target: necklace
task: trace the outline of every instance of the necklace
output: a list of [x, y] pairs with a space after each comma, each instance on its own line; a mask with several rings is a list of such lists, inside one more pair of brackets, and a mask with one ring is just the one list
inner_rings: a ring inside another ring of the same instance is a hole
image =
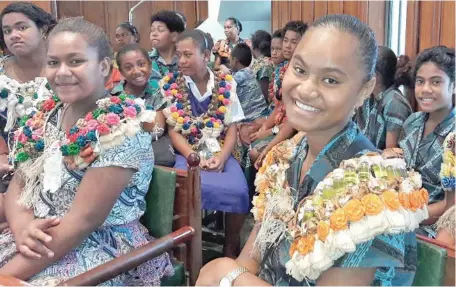
[[192, 106], [189, 99], [189, 91], [182, 74], [177, 72], [170, 73], [160, 81], [160, 85], [164, 93], [165, 98], [171, 102], [171, 106], [164, 110], [167, 123], [174, 128], [174, 130], [181, 133], [188, 141], [196, 151], [201, 138], [213, 138], [223, 140], [226, 123], [225, 124], [226, 116], [229, 111], [230, 99], [233, 79], [231, 75], [225, 75], [219, 72], [216, 76], [214, 88], [212, 90], [212, 95], [207, 111], [199, 116], [194, 116], [192, 110]]

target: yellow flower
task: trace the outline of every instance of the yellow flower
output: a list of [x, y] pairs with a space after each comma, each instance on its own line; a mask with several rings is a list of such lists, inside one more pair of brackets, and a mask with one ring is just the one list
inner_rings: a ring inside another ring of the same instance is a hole
[[399, 209], [400, 205], [399, 199], [397, 193], [394, 191], [389, 190], [387, 191], [386, 191], [381, 195], [382, 199], [385, 204], [387, 208], [393, 211], [397, 211]]
[[330, 217], [330, 227], [335, 231], [343, 230], [347, 228], [348, 222], [348, 221], [343, 209], [341, 208], [333, 212], [333, 213]]
[[454, 166], [455, 164], [455, 157], [452, 151], [450, 150], [448, 150], [444, 152], [443, 157], [443, 162], [449, 164], [450, 166]]
[[175, 89], [172, 89], [171, 91], [172, 95], [175, 95], [179, 92]]
[[177, 120], [178, 123], [183, 123], [184, 122], [184, 118], [182, 117], [178, 117]]
[[226, 81], [232, 81], [232, 79], [233, 79], [231, 75], [226, 75], [225, 77]]
[[217, 122], [214, 123], [214, 128], [219, 128], [220, 126], [221, 125]]
[[416, 211], [417, 209], [421, 208], [422, 202], [422, 200], [420, 192], [418, 190], [411, 192], [409, 195], [410, 207], [412, 211]]
[[384, 205], [378, 196], [374, 194], [369, 194], [362, 197], [361, 201], [364, 206], [366, 216], [367, 215], [376, 215], [380, 213], [383, 209]]
[[218, 99], [219, 101], [223, 101], [225, 99], [223, 95], [219, 94], [218, 97]]
[[450, 177], [451, 171], [451, 167], [446, 164], [442, 164], [441, 169], [441, 176], [446, 177]]
[[346, 216], [349, 221], [354, 222], [361, 220], [364, 216], [364, 211], [363, 206], [360, 200], [356, 199], [351, 199], [343, 208], [344, 212]]
[[165, 80], [163, 81], [167, 83], [170, 79], [170, 77], [168, 76], [166, 76], [162, 79]]
[[218, 107], [220, 108], [218, 109], [220, 113], [225, 113], [226, 111], [226, 107], [224, 106], [220, 106], [222, 107]]
[[177, 119], [179, 118], [179, 114], [176, 112], [174, 112], [171, 114], [172, 118]]
[[427, 205], [429, 201], [429, 196], [428, 192], [425, 188], [421, 188], [419, 191], [422, 199], [423, 204], [426, 204]]

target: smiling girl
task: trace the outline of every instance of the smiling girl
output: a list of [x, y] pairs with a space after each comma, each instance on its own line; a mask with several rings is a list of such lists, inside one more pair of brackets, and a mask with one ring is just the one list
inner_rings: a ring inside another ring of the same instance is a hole
[[[126, 97], [109, 97], [104, 88], [104, 81], [109, 72], [112, 54], [108, 38], [101, 28], [81, 18], [63, 18], [50, 35], [47, 56], [46, 76], [56, 96], [49, 98], [18, 132], [14, 146], [18, 151], [16, 160], [20, 162], [19, 169], [15, 174], [5, 198], [6, 215], [10, 228], [0, 235], [0, 274], [13, 276], [37, 285], [56, 285], [151, 241], [147, 231], [139, 222], [145, 207], [145, 198], [151, 178], [154, 163], [151, 145], [151, 136], [140, 128], [141, 118], [153, 121], [153, 111], [146, 111], [142, 103]], [[120, 275], [108, 283], [114, 285], [159, 285], [161, 277], [172, 274], [172, 267], [168, 255], [164, 253], [127, 274]], [[25, 147], [19, 139], [25, 139], [30, 146]]]
[[164, 116], [162, 110], [166, 105], [162, 95], [155, 90], [152, 86], [153, 84], [150, 78], [151, 72], [151, 61], [147, 53], [144, 49], [140, 48], [138, 44], [129, 44], [120, 49], [116, 56], [116, 62], [118, 63], [119, 69], [125, 79], [117, 86], [110, 91], [111, 95], [119, 96], [122, 95], [131, 95], [137, 98], [144, 99], [146, 104], [151, 106], [153, 110], [157, 111], [154, 125], [148, 124], [144, 124], [144, 129], [152, 134], [152, 142], [155, 158], [156, 165], [171, 167], [174, 165], [175, 157], [169, 136], [165, 132], [166, 125]]
[[[289, 121], [293, 128], [307, 135], [296, 142], [288, 141], [294, 148], [289, 167], [284, 174], [279, 174], [276, 178], [287, 177], [285, 182], [291, 189], [294, 202], [298, 202], [303, 198], [313, 194], [317, 185], [325, 176], [338, 167], [342, 161], [376, 149], [351, 120], [352, 114], [373, 91], [375, 84], [375, 74], [374, 70], [377, 53], [377, 45], [372, 30], [356, 18], [348, 15], [328, 15], [314, 22], [297, 46], [283, 82], [283, 99]], [[416, 259], [416, 241], [414, 233], [390, 235], [380, 235], [369, 241], [356, 246], [356, 250], [343, 256], [319, 276], [316, 282], [309, 280], [298, 281], [288, 273], [285, 264], [291, 258], [288, 251], [291, 243], [285, 233], [273, 239], [264, 254], [260, 255], [255, 252], [254, 245], [259, 231], [263, 226], [258, 224], [254, 228], [240, 256], [235, 260], [223, 258], [212, 261], [201, 270], [197, 286], [210, 286], [226, 283], [222, 286], [278, 286], [292, 285], [297, 286], [314, 285], [331, 286], [344, 285], [348, 286], [385, 285], [411, 285], [413, 278]]]
[[413, 114], [404, 122], [402, 135], [399, 144], [409, 167], [419, 171], [423, 178], [423, 186], [429, 191], [429, 219], [424, 222], [421, 231], [430, 236], [435, 236], [435, 227], [430, 225], [435, 223], [442, 214], [454, 204], [454, 192], [444, 192], [441, 186], [440, 173], [443, 151], [443, 143], [447, 135], [455, 129], [455, 109], [454, 105], [455, 77], [455, 50], [444, 46], [439, 46], [424, 50], [418, 55], [414, 72], [415, 80], [415, 97], [421, 111]]

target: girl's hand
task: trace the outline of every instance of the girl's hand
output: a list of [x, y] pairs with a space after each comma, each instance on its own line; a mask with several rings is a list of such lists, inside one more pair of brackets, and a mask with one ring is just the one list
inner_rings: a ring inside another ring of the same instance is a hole
[[35, 219], [28, 224], [19, 234], [19, 236], [16, 236], [16, 247], [19, 252], [23, 255], [30, 258], [34, 259], [38, 259], [42, 257], [42, 256], [46, 256], [50, 258], [54, 256], [54, 254], [51, 250], [47, 248], [45, 244], [50, 242], [53, 238], [47, 234], [48, 229], [59, 224], [60, 220], [57, 218], [49, 218], [47, 219]]
[[218, 172], [223, 172], [225, 162], [219, 157], [221, 156], [214, 156], [209, 159], [207, 163], [208, 163], [208, 170]]
[[260, 139], [263, 139], [271, 135], [271, 132], [267, 130], [258, 130], [260, 131], [251, 134], [250, 138], [251, 142], [253, 142]]

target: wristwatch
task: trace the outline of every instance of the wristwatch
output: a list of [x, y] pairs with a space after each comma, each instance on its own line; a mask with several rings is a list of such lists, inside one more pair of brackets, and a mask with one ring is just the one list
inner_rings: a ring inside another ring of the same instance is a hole
[[224, 276], [220, 281], [219, 286], [222, 287], [231, 287], [236, 278], [240, 276], [240, 275], [249, 271], [247, 268], [243, 267], [238, 267]]
[[280, 130], [279, 125], [278, 127], [277, 125], [273, 127], [272, 130], [272, 135], [277, 135], [278, 134]]

